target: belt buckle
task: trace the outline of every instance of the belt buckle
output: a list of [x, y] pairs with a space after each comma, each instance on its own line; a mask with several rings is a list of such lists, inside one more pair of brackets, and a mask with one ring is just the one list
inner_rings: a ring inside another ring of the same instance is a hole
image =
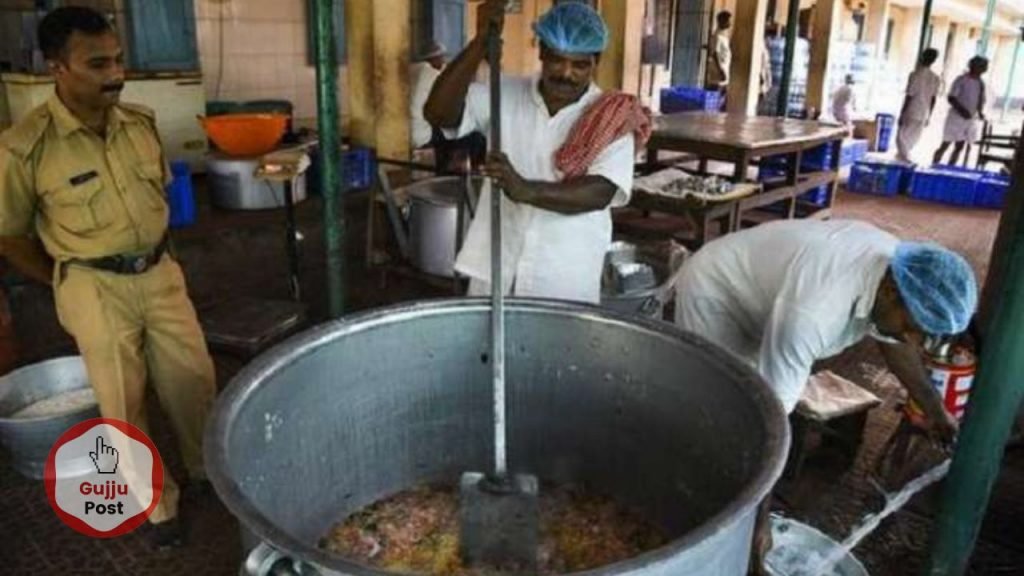
[[146, 270], [148, 266], [148, 262], [146, 256], [138, 256], [131, 261], [131, 266], [136, 274], [141, 274]]

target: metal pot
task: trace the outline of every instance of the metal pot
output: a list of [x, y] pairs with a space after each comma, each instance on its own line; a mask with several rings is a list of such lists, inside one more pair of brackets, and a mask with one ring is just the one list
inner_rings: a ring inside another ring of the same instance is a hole
[[[260, 164], [260, 157], [237, 157], [214, 151], [208, 154], [206, 158], [207, 176], [209, 184], [211, 202], [217, 207], [232, 210], [259, 210], [279, 208], [285, 206], [285, 183], [256, 178], [255, 173]], [[298, 204], [306, 199], [306, 174], [298, 176], [292, 191], [293, 203]]]
[[[11, 453], [13, 467], [24, 476], [35, 479], [43, 479], [45, 466], [50, 450], [61, 434], [74, 425], [91, 418], [99, 417], [98, 407], [94, 404], [74, 411], [31, 418], [12, 418], [11, 415], [36, 402], [65, 392], [89, 388], [89, 382], [83, 360], [78, 356], [70, 356], [46, 361], [21, 368], [0, 378], [0, 440]], [[85, 473], [95, 470], [90, 460], [84, 456], [81, 469]]]
[[[392, 225], [405, 255], [416, 268], [429, 274], [449, 278], [455, 275], [454, 264], [457, 253], [461, 246], [461, 240], [468, 229], [471, 217], [468, 213], [462, 216], [462, 234], [459, 233], [460, 203], [470, 202], [466, 178], [458, 176], [447, 176], [421, 180], [392, 192], [389, 185], [382, 186], [392, 215]], [[396, 198], [409, 198], [404, 223], [398, 215]], [[481, 179], [475, 178], [469, 188], [476, 189]]]
[[[245, 527], [263, 541], [246, 562], [251, 574], [267, 574], [272, 570], [357, 576], [389, 574], [319, 551], [317, 541], [339, 519], [385, 496], [424, 482], [456, 481], [462, 471], [490, 468], [492, 454], [491, 375], [487, 360], [490, 307], [485, 299], [463, 299], [396, 306], [321, 325], [276, 347], [243, 369], [218, 400], [205, 436], [206, 467], [217, 493]], [[622, 315], [595, 307], [514, 298], [507, 303], [510, 467], [556, 482], [584, 482], [643, 512], [675, 538], [668, 545], [630, 560], [585, 573], [591, 576], [634, 575], [742, 575], [746, 570], [756, 508], [781, 474], [790, 433], [782, 407], [763, 380], [727, 352], [664, 323]]]
[[617, 242], [609, 252], [606, 262], [616, 258], [614, 250], [623, 249], [628, 252], [622, 255], [623, 261], [641, 262], [652, 266], [659, 284], [651, 288], [623, 293], [617, 293], [607, 278], [603, 278], [602, 283], [601, 306], [623, 313], [634, 314], [656, 319], [663, 319], [665, 306], [674, 299], [676, 284], [682, 276], [684, 262], [689, 257], [689, 252], [681, 246], [670, 245], [667, 254], [658, 254], [657, 257], [648, 252], [637, 254], [636, 247], [626, 244], [626, 248], [622, 248], [625, 243]]

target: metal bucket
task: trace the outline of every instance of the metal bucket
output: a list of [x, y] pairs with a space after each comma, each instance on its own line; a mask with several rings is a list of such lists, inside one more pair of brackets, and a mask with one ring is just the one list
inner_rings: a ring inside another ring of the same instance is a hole
[[[205, 437], [206, 468], [219, 495], [245, 528], [263, 541], [247, 559], [250, 574], [265, 574], [274, 569], [315, 569], [321, 573], [365, 576], [387, 574], [320, 551], [316, 542], [336, 521], [379, 499], [420, 483], [456, 481], [461, 472], [492, 466], [491, 374], [487, 359], [490, 307], [485, 299], [464, 299], [403, 305], [324, 324], [279, 345], [242, 370], [218, 400]], [[592, 576], [688, 574], [738, 576], [746, 571], [756, 509], [781, 473], [790, 434], [782, 407], [762, 379], [723, 350], [667, 324], [618, 314], [597, 307], [514, 299], [507, 301], [510, 469], [534, 472], [544, 481], [583, 482], [646, 514], [674, 538], [668, 545], [630, 560], [585, 573]]]
[[[828, 556], [841, 545], [815, 528], [794, 520], [777, 516], [771, 518], [772, 526], [773, 548], [767, 555], [766, 562], [767, 573], [771, 576], [810, 576], [819, 566], [820, 561]], [[869, 576], [868, 572], [856, 557], [851, 553], [845, 553], [836, 564], [823, 573], [814, 576]]]
[[[83, 360], [78, 356], [70, 356], [46, 361], [21, 368], [0, 378], [0, 440], [11, 453], [13, 467], [24, 476], [35, 479], [43, 479], [45, 464], [51, 448], [62, 433], [75, 424], [91, 418], [99, 417], [98, 406], [93, 405], [72, 411], [28, 418], [11, 418], [13, 414], [34, 403], [70, 391], [89, 388], [89, 382]], [[83, 473], [95, 470], [88, 458], [84, 458], [82, 464]]]
[[[404, 188], [409, 197], [409, 222], [410, 258], [414, 266], [427, 273], [439, 276], [450, 277], [454, 276], [454, 265], [457, 247], [458, 205], [462, 198], [465, 179], [458, 177], [445, 177], [418, 182]], [[465, 233], [468, 228], [470, 219], [466, 216], [463, 223]]]
[[[474, 205], [483, 179], [474, 176], [468, 183], [466, 178], [461, 176], [443, 176], [418, 181], [392, 191], [386, 171], [382, 170], [380, 178], [384, 195], [388, 205], [390, 220], [401, 250], [413, 266], [421, 271], [432, 275], [451, 278], [455, 275], [454, 266], [458, 250], [472, 219], [469, 210], [463, 210], [461, 236], [459, 231], [460, 203]], [[408, 203], [403, 207], [399, 207], [399, 199], [407, 199]]]

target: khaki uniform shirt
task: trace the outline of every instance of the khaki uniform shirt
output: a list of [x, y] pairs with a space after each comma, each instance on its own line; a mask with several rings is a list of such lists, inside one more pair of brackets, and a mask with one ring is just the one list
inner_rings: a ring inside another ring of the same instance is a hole
[[154, 113], [140, 105], [116, 104], [109, 112], [105, 139], [87, 127], [55, 96], [0, 136], [0, 236], [38, 236], [51, 257], [58, 261], [145, 252], [155, 248], [166, 233], [169, 211], [163, 190], [170, 177], [156, 130]]

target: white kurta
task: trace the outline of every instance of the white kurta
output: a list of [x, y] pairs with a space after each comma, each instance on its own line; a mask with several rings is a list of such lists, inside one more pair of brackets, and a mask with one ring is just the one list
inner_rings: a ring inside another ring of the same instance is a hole
[[831, 109], [834, 118], [841, 123], [846, 124], [851, 124], [853, 120], [853, 112], [856, 106], [855, 99], [855, 95], [852, 86], [846, 85], [842, 85], [834, 94], [832, 98]]
[[[502, 262], [504, 291], [518, 296], [550, 298], [596, 303], [600, 301], [600, 283], [605, 254], [611, 242], [612, 228], [610, 208], [627, 204], [632, 185], [635, 149], [634, 136], [628, 135], [615, 141], [602, 152], [588, 170], [588, 174], [605, 177], [619, 188], [609, 208], [576, 215], [566, 215], [502, 199]], [[561, 110], [551, 118], [538, 89], [539, 77], [503, 79], [502, 88], [502, 148], [519, 174], [526, 179], [553, 182], [562, 181], [562, 175], [556, 170], [554, 157], [576, 122], [601, 93], [595, 85], [576, 103]], [[490, 186], [485, 185], [464, 246], [456, 259], [457, 272], [479, 282], [490, 282]], [[470, 87], [461, 125], [456, 134], [449, 131], [448, 137], [461, 137], [473, 131], [489, 134], [490, 109], [488, 87], [474, 84]]]
[[929, 121], [932, 109], [932, 104], [942, 89], [942, 79], [929, 68], [920, 66], [910, 75], [906, 92], [908, 103], [903, 117], [900, 118], [896, 141], [897, 145], [897, 159], [906, 162], [913, 162], [912, 153]]
[[972, 114], [971, 118], [965, 118], [951, 107], [948, 112], [943, 132], [943, 142], [963, 142], [972, 143], [980, 137], [980, 131], [977, 118], [981, 112], [984, 88], [982, 81], [967, 74], [963, 74], [954, 81], [948, 96], [957, 100]]
[[718, 30], [714, 35], [711, 44], [713, 50], [709, 55], [708, 69], [706, 77], [706, 88], [710, 89], [715, 87], [722, 88], [727, 86], [730, 79], [732, 55], [731, 50], [731, 39], [728, 31]]
[[410, 68], [411, 89], [410, 94], [411, 142], [413, 148], [419, 148], [428, 145], [432, 138], [432, 128], [425, 118], [423, 110], [428, 99], [433, 85], [441, 73], [427, 62], [414, 63]]
[[906, 92], [909, 101], [906, 113], [907, 119], [923, 121], [927, 121], [931, 114], [932, 104], [940, 92], [942, 85], [942, 80], [937, 74], [927, 67], [919, 67], [910, 75]]
[[677, 290], [676, 323], [684, 329], [697, 333], [737, 355], [759, 371], [776, 393], [788, 413], [793, 410], [802, 393], [815, 361], [836, 354], [872, 333], [871, 313], [877, 292], [899, 241], [895, 237], [864, 222], [835, 220], [826, 222], [796, 220], [765, 224], [709, 243], [688, 260]]

